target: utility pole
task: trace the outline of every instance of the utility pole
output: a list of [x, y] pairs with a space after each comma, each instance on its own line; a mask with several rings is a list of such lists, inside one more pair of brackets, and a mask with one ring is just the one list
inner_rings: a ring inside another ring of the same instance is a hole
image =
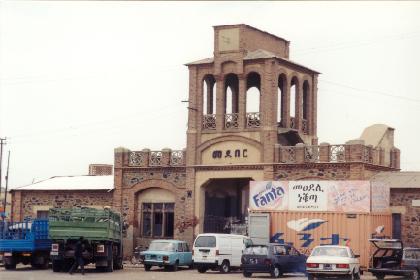
[[7, 196], [8, 187], [9, 171], [10, 154], [10, 150], [8, 151], [8, 155], [7, 170], [5, 179], [6, 185], [5, 189], [4, 206], [4, 211], [3, 220], [5, 219], [6, 215]]
[[[5, 143], [6, 138], [0, 138], [0, 199], [1, 201], [1, 196], [2, 180], [2, 159], [3, 149], [3, 145], [7, 143]], [[4, 210], [5, 212], [5, 209]]]

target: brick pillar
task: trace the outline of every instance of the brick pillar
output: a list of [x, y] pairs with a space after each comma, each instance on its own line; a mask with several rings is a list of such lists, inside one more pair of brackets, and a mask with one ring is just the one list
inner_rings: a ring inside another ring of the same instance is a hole
[[355, 162], [361, 162], [363, 161], [364, 153], [364, 141], [362, 140], [350, 140], [345, 143], [346, 145], [345, 149], [346, 155], [346, 161]]
[[298, 82], [295, 86], [296, 90], [295, 103], [295, 115], [296, 129], [301, 130], [302, 128], [302, 121], [303, 117], [302, 106], [302, 83], [303, 82], [299, 81]]
[[320, 162], [330, 162], [330, 145], [331, 144], [323, 142], [325, 143], [321, 143], [319, 149], [319, 158]]
[[280, 162], [280, 144], [275, 144], [274, 147], [274, 162], [276, 163]]
[[239, 75], [239, 122], [239, 129], [242, 129], [246, 127], [246, 77], [243, 76], [245, 75]]
[[312, 90], [310, 94], [311, 97], [312, 95], [311, 109], [312, 107], [311, 114], [311, 126], [310, 124], [311, 131], [310, 135], [317, 135], [317, 85], [318, 81], [317, 79], [317, 75], [314, 75], [313, 77]]
[[379, 165], [384, 166], [385, 164], [385, 151], [384, 149], [380, 147], [379, 150]]
[[305, 161], [305, 145], [303, 143], [299, 143], [295, 145], [296, 160], [296, 164], [304, 163]]
[[144, 149], [139, 153], [141, 153], [143, 157], [143, 161], [141, 165], [139, 166], [143, 167], [147, 167], [149, 166], [150, 156], [150, 149], [146, 148]]
[[162, 154], [161, 165], [164, 166], [168, 166], [170, 165], [171, 155], [171, 149], [167, 148], [166, 148], [162, 150]]
[[284, 95], [282, 102], [283, 102], [282, 121], [282, 126], [286, 128], [290, 128], [290, 82], [287, 78], [284, 82], [285, 83], [284, 88], [284, 92], [281, 93]]
[[224, 82], [223, 77], [219, 77], [215, 78], [217, 79], [216, 90], [216, 130], [220, 132], [224, 131], [225, 106], [226, 100], [225, 102]]

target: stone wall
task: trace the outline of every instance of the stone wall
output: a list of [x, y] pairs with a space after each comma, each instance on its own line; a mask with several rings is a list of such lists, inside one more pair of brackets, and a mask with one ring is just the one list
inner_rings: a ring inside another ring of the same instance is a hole
[[[275, 166], [274, 175], [273, 180], [295, 180], [310, 179], [333, 180], [349, 180], [351, 176], [351, 169], [349, 164], [308, 164], [299, 166], [295, 165], [279, 165]], [[363, 173], [358, 176], [362, 177]]]
[[36, 210], [48, 210], [49, 207], [60, 207], [65, 208], [85, 206], [112, 206], [112, 192], [108, 192], [104, 190], [100, 191], [61, 191], [13, 191], [14, 203], [13, 208], [14, 206], [13, 216], [14, 220], [20, 220], [26, 217], [36, 217]]
[[404, 246], [415, 247], [420, 247], [420, 207], [412, 206], [412, 200], [420, 200], [420, 189], [410, 189], [406, 188], [402, 189], [391, 189], [391, 207], [398, 207], [403, 210], [401, 211], [402, 217], [401, 221], [402, 225], [402, 239], [404, 243]]

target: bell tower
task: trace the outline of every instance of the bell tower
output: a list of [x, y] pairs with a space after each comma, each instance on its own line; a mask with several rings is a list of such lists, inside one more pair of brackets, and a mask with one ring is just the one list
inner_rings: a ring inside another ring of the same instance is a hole
[[[299, 64], [292, 62], [289, 58], [289, 41], [248, 25], [239, 24], [214, 26], [214, 56], [187, 64], [189, 71], [189, 106], [187, 140], [187, 165], [219, 164], [273, 163], [276, 145], [293, 146], [299, 143], [317, 144], [316, 114], [317, 102], [317, 77], [319, 73]], [[220, 141], [224, 142], [231, 154], [212, 152], [222, 150], [220, 145], [211, 151], [205, 151], [208, 147]], [[251, 155], [248, 148], [242, 148], [240, 143], [247, 143], [259, 150], [257, 154]], [[229, 147], [229, 140], [233, 146]], [[245, 149], [246, 158], [243, 157]]]

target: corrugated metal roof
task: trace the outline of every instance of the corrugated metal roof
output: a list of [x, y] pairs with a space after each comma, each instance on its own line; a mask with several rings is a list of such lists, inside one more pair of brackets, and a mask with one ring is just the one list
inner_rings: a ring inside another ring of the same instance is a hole
[[376, 181], [377, 182], [382, 182], [389, 186], [391, 188], [420, 188], [420, 172], [381, 172], [372, 177], [371, 180], [372, 182]]
[[57, 176], [25, 186], [13, 188], [12, 191], [15, 190], [114, 190], [114, 175], [100, 176], [83, 175], [81, 176]]

